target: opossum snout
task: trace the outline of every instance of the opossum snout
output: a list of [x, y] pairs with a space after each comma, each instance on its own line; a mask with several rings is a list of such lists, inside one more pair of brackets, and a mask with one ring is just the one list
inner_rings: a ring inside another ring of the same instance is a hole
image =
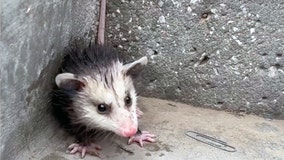
[[119, 129], [118, 134], [123, 137], [129, 137], [135, 135], [137, 131], [138, 126], [136, 125], [138, 124], [132, 123], [125, 123], [121, 125], [120, 125]]
[[128, 130], [124, 130], [122, 133], [122, 136], [125, 137], [130, 137], [136, 134], [137, 130], [137, 127], [133, 128], [129, 128]]

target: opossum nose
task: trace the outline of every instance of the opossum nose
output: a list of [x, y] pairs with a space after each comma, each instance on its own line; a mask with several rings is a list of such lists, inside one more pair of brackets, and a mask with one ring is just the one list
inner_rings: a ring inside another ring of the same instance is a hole
[[129, 137], [135, 135], [137, 131], [137, 128], [129, 128], [129, 130], [127, 130], [123, 131], [123, 135], [126, 137]]

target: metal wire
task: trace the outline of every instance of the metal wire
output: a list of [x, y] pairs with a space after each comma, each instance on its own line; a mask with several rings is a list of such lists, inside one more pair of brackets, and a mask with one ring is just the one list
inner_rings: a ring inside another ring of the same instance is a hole
[[229, 145], [225, 142], [209, 136], [207, 135], [202, 134], [197, 132], [191, 131], [187, 131], [185, 134], [190, 137], [198, 141], [209, 145], [222, 150], [229, 152], [236, 152], [236, 148], [232, 146]]

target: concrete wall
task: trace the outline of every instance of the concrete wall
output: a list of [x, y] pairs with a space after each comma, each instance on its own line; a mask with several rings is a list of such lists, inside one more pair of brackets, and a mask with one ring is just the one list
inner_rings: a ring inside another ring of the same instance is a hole
[[179, 0], [129, 1], [109, 1], [107, 29], [109, 40], [123, 52], [128, 52], [136, 56], [149, 55], [150, 63], [139, 86], [141, 95], [146, 96], [180, 101], [193, 104], [197, 106], [210, 107], [216, 109], [257, 114], [272, 118], [284, 118], [284, 2], [280, 0], [273, 0], [269, 1], [261, 0], [254, 1], [224, 0]]
[[0, 159], [6, 160], [15, 159], [21, 149], [28, 146], [28, 142], [32, 141], [36, 134], [42, 132], [46, 132], [44, 138], [48, 139], [48, 136], [54, 135], [54, 131], [48, 132], [46, 128], [51, 123], [47, 103], [48, 93], [52, 87], [51, 85], [58, 67], [58, 55], [68, 43], [71, 37], [85, 37], [86, 40], [91, 38], [91, 30], [95, 29], [94, 23], [96, 19], [95, 12], [95, 0], [74, 1], [70, 0], [20, 0], [8, 0], [0, 2], [1, 30], [0, 54], [1, 60], [0, 66], [1, 88], [1, 99], [0, 103], [1, 109], [1, 131], [0, 138], [1, 142]]
[[[138, 84], [139, 91], [143, 96], [157, 97], [190, 103], [201, 106], [224, 110], [253, 113], [275, 118], [284, 118], [284, 20], [284, 5], [282, 0], [264, 1], [241, 1], [235, 0], [227, 1], [177, 0], [143, 1], [114, 0], [109, 2], [108, 9], [107, 34], [109, 42], [128, 55], [131, 59], [148, 54], [150, 61], [149, 65], [143, 73]], [[60, 59], [60, 54], [72, 37], [82, 37], [87, 41], [92, 39], [96, 15], [95, 0], [74, 1], [70, 0], [21, 0], [2, 0], [0, 4], [1, 10], [1, 39], [0, 44], [1, 110], [0, 159], [15, 159], [19, 151], [30, 144], [37, 145], [34, 137], [43, 133], [47, 144], [49, 138], [57, 133], [49, 128], [52, 121], [47, 105], [48, 92], [50, 91]]]

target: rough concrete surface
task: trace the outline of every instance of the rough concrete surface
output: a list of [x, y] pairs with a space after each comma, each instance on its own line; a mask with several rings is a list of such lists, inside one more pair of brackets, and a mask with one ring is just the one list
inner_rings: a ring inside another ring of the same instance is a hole
[[52, 89], [52, 84], [54, 81], [55, 73], [58, 69], [57, 61], [59, 54], [67, 45], [72, 37], [84, 37], [86, 40], [91, 38], [89, 33], [94, 30], [95, 14], [95, 1], [91, 0], [80, 1], [74, 1], [66, 0], [62, 1], [56, 0], [27, 0], [1, 0], [0, 5], [0, 35], [1, 39], [0, 44], [0, 54], [1, 60], [0, 65], [1, 89], [1, 94], [0, 107], [1, 113], [0, 156], [0, 160], [13, 160], [17, 154], [29, 141], [49, 124], [47, 105], [48, 92]]
[[[144, 149], [135, 144], [127, 145], [127, 139], [113, 139], [113, 143], [98, 143], [102, 145], [102, 151], [100, 152], [102, 159], [113, 160], [131, 160], [135, 159], [160, 160], [223, 160], [227, 159], [234, 160], [284, 160], [284, 120], [271, 120], [249, 115], [242, 116], [220, 111], [216, 111], [198, 108], [183, 104], [174, 102], [150, 98], [141, 98], [139, 105], [144, 113], [140, 122], [140, 129], [151, 131], [157, 136], [155, 144], [146, 144]], [[52, 136], [46, 136], [44, 132], [33, 138], [32, 142], [26, 145], [28, 149], [18, 154], [17, 160], [27, 160], [31, 159], [44, 160], [71, 160], [80, 159], [78, 155], [70, 155], [65, 152], [67, 146], [73, 142], [73, 139], [63, 134], [61, 130], [57, 130]], [[236, 148], [236, 152], [227, 152], [210, 146], [197, 141], [185, 135], [188, 130], [199, 132], [219, 139]], [[87, 155], [84, 160], [90, 160], [101, 159], [93, 156]], [[52, 126], [46, 130], [53, 130]]]
[[194, 104], [198, 106], [209, 107], [220, 110], [239, 111], [261, 115], [267, 117], [284, 118], [284, 20], [284, 0], [262, 0], [253, 1], [225, 0], [155, 0], [149, 1], [139, 0], [108, 1], [107, 33], [110, 43], [124, 51], [136, 56], [148, 55], [150, 59], [149, 65], [139, 84], [141, 96], [156, 97]]
[[[235, 0], [227, 1], [179, 0], [149, 1], [113, 0], [108, 2], [107, 38], [110, 43], [126, 54], [132, 59], [145, 55], [149, 56], [149, 65], [137, 81], [140, 95], [149, 96], [195, 104], [196, 106], [248, 113], [253, 113], [272, 118], [284, 118], [284, 91], [283, 66], [284, 62], [283, 45], [284, 5], [282, 0], [264, 1], [239, 1]], [[63, 153], [67, 145], [73, 141], [63, 132], [56, 127], [48, 106], [48, 94], [52, 87], [62, 52], [72, 38], [81, 37], [85, 41], [93, 40], [97, 10], [96, 0], [86, 0], [82, 1], [72, 0], [0, 0], [0, 55], [1, 59], [0, 68], [1, 85], [0, 116], [0, 159], [6, 160], [23, 159], [78, 159]], [[116, 147], [103, 149], [102, 154], [113, 160], [118, 156], [133, 159], [139, 157], [167, 159], [179, 158], [184, 159], [209, 159], [209, 155], [218, 159], [230, 156], [234, 158], [279, 159], [283, 158], [283, 121], [267, 120], [251, 116], [236, 117], [226, 113], [194, 108], [184, 105], [179, 108], [166, 104], [162, 101], [149, 99], [143, 99], [142, 106], [146, 113], [142, 122], [142, 127], [152, 131], [158, 135], [158, 142], [143, 149], [133, 146], [134, 155], [129, 155]], [[223, 139], [237, 148], [238, 152], [230, 154], [196, 142], [188, 137], [183, 137], [186, 129], [191, 129]], [[153, 106], [153, 112], [149, 110], [149, 106]]]

